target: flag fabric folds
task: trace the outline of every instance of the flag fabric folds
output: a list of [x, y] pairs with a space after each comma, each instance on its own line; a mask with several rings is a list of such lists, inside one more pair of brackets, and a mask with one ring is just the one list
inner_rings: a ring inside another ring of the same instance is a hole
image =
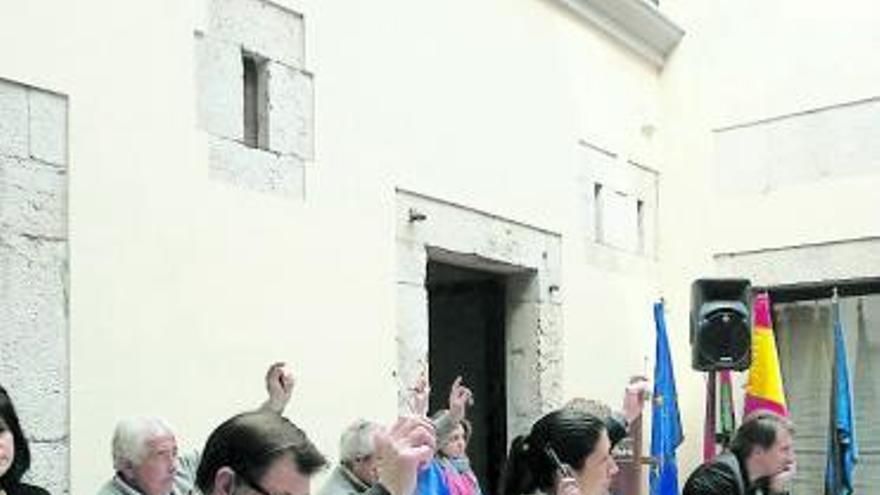
[[832, 390], [830, 402], [830, 411], [829, 438], [825, 479], [825, 495], [849, 495], [853, 493], [853, 473], [857, 458], [857, 445], [853, 417], [853, 406], [842, 326], [838, 299], [836, 291], [832, 300], [833, 350], [832, 381]]
[[770, 301], [767, 293], [761, 293], [756, 296], [753, 307], [752, 358], [748, 379], [744, 407], [744, 416], [756, 410], [768, 410], [787, 417], [788, 415], [776, 343], [771, 323], [770, 310]]
[[653, 307], [656, 331], [656, 351], [652, 408], [652, 424], [651, 455], [656, 461], [650, 472], [650, 495], [678, 495], [676, 451], [683, 439], [671, 357], [667, 336], [664, 313], [663, 302], [657, 302]]

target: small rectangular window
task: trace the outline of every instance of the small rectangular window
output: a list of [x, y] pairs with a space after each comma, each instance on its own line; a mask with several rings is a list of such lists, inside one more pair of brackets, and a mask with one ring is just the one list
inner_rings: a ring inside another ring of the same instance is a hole
[[637, 228], [637, 244], [636, 248], [638, 253], [645, 253], [645, 243], [644, 220], [644, 201], [640, 199], [636, 200]]
[[252, 53], [242, 52], [243, 76], [244, 144], [253, 148], [268, 149], [268, 119], [267, 66], [266, 59]]
[[594, 222], [595, 242], [602, 242], [604, 238], [603, 231], [603, 203], [602, 184], [595, 182], [594, 187], [593, 201], [594, 205]]
[[635, 253], [640, 251], [641, 233], [639, 222], [640, 209], [637, 198], [628, 193], [603, 186], [597, 184], [594, 188], [594, 195], [596, 200], [595, 221], [595, 228], [596, 242], [619, 249]]

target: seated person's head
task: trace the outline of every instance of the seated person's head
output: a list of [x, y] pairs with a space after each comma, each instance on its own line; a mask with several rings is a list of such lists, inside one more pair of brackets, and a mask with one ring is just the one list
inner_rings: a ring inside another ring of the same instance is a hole
[[509, 495], [531, 493], [537, 490], [553, 494], [556, 481], [561, 474], [556, 459], [572, 470], [569, 474], [576, 479], [582, 495], [599, 495], [607, 493], [613, 475], [619, 470], [610, 452], [611, 446], [604, 422], [599, 417], [571, 407], [565, 407], [547, 414], [534, 424], [529, 434], [514, 439], [505, 469], [502, 494]]
[[114, 469], [125, 482], [145, 495], [166, 495], [171, 491], [174, 480], [177, 455], [176, 439], [170, 427], [162, 419], [151, 417], [137, 417], [123, 420], [117, 424], [112, 441], [112, 450]]
[[378, 465], [374, 437], [375, 432], [381, 427], [379, 424], [360, 419], [347, 427], [343, 432], [340, 439], [340, 462], [365, 485], [372, 485], [378, 481]]
[[795, 461], [795, 455], [793, 447], [793, 424], [787, 419], [772, 412], [760, 411], [747, 416], [737, 430], [731, 443], [730, 449], [742, 462], [746, 462], [749, 475], [754, 479], [773, 476], [789, 469]]
[[18, 484], [23, 474], [30, 468], [30, 453], [28, 444], [20, 426], [18, 417], [11, 400], [4, 388], [0, 385], [0, 489], [10, 488]]
[[204, 495], [255, 494], [267, 495], [271, 494], [306, 495], [310, 493], [310, 477], [326, 464], [325, 459], [301, 429], [285, 418], [270, 412], [249, 412], [234, 416], [216, 428], [207, 440], [197, 472], [196, 485]]
[[459, 423], [452, 431], [441, 447], [439, 452], [442, 456], [450, 458], [462, 458], [467, 457], [467, 447], [471, 436], [472, 428], [471, 423], [466, 419], [462, 419]]

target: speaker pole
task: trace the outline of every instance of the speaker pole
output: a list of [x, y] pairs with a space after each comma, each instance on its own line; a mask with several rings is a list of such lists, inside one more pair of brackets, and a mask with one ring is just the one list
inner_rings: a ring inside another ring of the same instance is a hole
[[703, 447], [703, 458], [704, 462], [708, 461], [714, 458], [717, 452], [716, 437], [716, 413], [715, 409], [716, 401], [716, 371], [708, 371], [706, 374], [706, 397]]

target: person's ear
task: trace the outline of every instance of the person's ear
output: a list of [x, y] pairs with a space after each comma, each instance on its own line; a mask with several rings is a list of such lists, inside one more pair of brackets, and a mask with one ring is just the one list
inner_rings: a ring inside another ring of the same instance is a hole
[[235, 483], [235, 472], [230, 468], [224, 466], [217, 470], [214, 477], [214, 493], [216, 494], [225, 495], [232, 494]]
[[134, 475], [135, 465], [131, 460], [125, 460], [120, 470], [123, 476], [126, 480], [130, 481], [134, 479]]

